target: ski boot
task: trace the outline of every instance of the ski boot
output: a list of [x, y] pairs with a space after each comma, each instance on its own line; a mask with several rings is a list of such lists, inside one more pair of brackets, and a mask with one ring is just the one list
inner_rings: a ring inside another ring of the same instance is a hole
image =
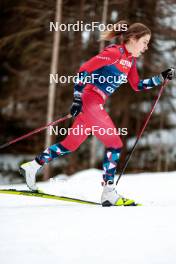
[[36, 174], [38, 171], [42, 166], [38, 164], [35, 160], [28, 162], [21, 165], [19, 170], [21, 175], [23, 175], [25, 177], [26, 183], [30, 190], [33, 191], [37, 191], [38, 189], [36, 185]]
[[108, 181], [103, 183], [104, 188], [102, 194], [101, 199], [101, 203], [103, 207], [114, 206], [128, 206], [135, 205], [135, 204], [134, 200], [129, 199], [125, 198], [118, 194], [116, 189], [115, 188], [114, 182], [110, 181]]

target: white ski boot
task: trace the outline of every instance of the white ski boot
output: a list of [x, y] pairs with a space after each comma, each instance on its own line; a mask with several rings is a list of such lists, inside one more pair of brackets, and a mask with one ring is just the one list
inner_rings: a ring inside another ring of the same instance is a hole
[[140, 204], [136, 204], [134, 200], [126, 198], [125, 198], [117, 193], [116, 186], [112, 181], [108, 181], [105, 183], [104, 181], [103, 185], [104, 187], [101, 198], [101, 202], [102, 206], [106, 207], [109, 206], [135, 206]]
[[28, 186], [30, 190], [35, 191], [39, 190], [38, 189], [36, 185], [36, 174], [37, 172], [42, 166], [38, 164], [35, 160], [25, 163], [23, 163], [20, 167], [20, 174], [21, 174], [25, 177], [27, 186]]
[[105, 183], [104, 181], [103, 185], [104, 187], [101, 198], [101, 202], [102, 206], [110, 206], [115, 205], [118, 200], [121, 196], [116, 192], [118, 191], [114, 188], [116, 187], [112, 181], [108, 181]]

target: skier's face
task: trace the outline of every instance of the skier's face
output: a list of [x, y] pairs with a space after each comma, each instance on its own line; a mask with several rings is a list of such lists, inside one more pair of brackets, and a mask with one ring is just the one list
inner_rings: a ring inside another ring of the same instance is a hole
[[148, 46], [151, 36], [148, 34], [144, 36], [139, 39], [131, 39], [131, 46], [132, 56], [137, 57], [138, 57], [148, 49]]

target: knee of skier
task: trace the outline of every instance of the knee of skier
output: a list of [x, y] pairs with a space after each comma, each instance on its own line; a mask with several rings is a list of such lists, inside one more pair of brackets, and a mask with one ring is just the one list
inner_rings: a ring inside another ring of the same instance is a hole
[[74, 144], [73, 142], [63, 140], [63, 141], [60, 142], [60, 143], [63, 147], [67, 149], [71, 152], [72, 152], [78, 149], [79, 145], [78, 144]]

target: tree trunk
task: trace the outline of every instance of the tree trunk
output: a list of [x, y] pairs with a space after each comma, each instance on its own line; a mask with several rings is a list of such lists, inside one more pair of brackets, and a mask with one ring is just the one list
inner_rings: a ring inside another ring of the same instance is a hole
[[[96, 137], [92, 137], [91, 142], [90, 159], [90, 167], [95, 167], [96, 161], [96, 153], [97, 139]], [[103, 6], [102, 23], [102, 24], [106, 24], [107, 20], [108, 4], [108, 0], [104, 0]], [[99, 51], [102, 51], [105, 45], [105, 42], [103, 41], [100, 42]]]
[[[60, 32], [59, 30], [54, 32], [54, 39], [52, 52], [52, 56], [50, 73], [52, 74], [56, 74], [58, 70], [59, 52], [60, 36]], [[55, 96], [56, 84], [55, 82], [51, 82], [49, 86], [48, 102], [47, 115], [47, 124], [53, 121], [54, 111]], [[56, 5], [56, 10], [55, 21], [57, 21], [60, 25], [61, 21], [61, 14], [62, 4], [62, 0], [57, 0]], [[49, 134], [47, 130], [46, 131], [45, 148], [46, 148], [52, 144], [52, 136], [50, 135]], [[48, 166], [45, 167], [44, 176], [44, 180], [46, 180], [49, 178], [50, 174], [50, 167]]]

